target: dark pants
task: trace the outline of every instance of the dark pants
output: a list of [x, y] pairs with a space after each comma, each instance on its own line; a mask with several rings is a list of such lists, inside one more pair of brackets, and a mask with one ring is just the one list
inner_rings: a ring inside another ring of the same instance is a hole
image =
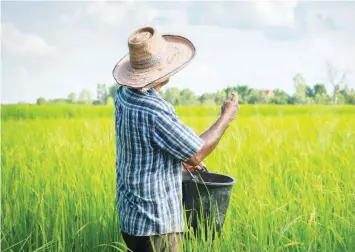
[[129, 250], [127, 251], [140, 252], [162, 252], [166, 251], [173, 252], [182, 252], [182, 233], [171, 233], [162, 235], [146, 236], [134, 236], [121, 232], [123, 238]]

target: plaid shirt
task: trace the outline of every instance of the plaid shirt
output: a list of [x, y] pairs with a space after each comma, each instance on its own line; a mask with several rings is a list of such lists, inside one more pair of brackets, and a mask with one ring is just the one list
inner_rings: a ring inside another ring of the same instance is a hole
[[203, 146], [203, 140], [179, 120], [172, 106], [167, 102], [152, 88], [145, 93], [136, 90], [120, 87], [117, 92], [115, 100], [115, 123], [116, 145], [116, 172], [117, 206], [120, 218], [120, 227], [123, 232], [137, 236], [144, 236], [184, 231], [184, 227], [182, 203], [182, 183], [181, 162], [187, 160], [197, 152]]

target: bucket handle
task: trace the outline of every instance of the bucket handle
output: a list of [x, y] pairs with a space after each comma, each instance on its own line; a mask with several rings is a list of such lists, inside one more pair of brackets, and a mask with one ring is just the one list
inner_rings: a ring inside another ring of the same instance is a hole
[[[187, 170], [189, 174], [192, 178], [194, 180], [196, 180], [196, 178], [192, 173], [185, 165], [183, 162], [182, 164], [186, 170]], [[199, 164], [198, 166], [200, 167], [203, 172], [208, 172], [207, 168], [206, 167], [206, 166]]]

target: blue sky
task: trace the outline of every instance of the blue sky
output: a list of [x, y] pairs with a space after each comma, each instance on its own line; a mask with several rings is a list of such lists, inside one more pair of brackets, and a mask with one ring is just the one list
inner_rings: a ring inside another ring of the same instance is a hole
[[37, 97], [42, 96], [49, 98], [65, 98], [71, 92], [79, 93], [83, 88], [90, 88], [94, 94], [97, 83], [114, 84], [111, 73], [113, 66], [128, 51], [127, 38], [132, 31], [143, 26], [153, 26], [161, 33], [177, 34], [188, 37], [197, 47], [197, 55], [190, 65], [171, 79], [170, 87], [190, 88], [197, 93], [212, 92], [231, 85], [246, 84], [255, 88], [281, 88], [292, 94], [293, 88], [292, 77], [297, 73], [301, 73], [310, 85], [321, 81], [329, 88], [325, 62], [330, 61], [340, 72], [347, 71], [346, 83], [355, 89], [355, 2], [307, 2], [303, 1], [255, 2], [120, 2], [48, 2], [2, 2], [1, 31], [1, 95], [3, 103], [23, 102], [35, 102]]

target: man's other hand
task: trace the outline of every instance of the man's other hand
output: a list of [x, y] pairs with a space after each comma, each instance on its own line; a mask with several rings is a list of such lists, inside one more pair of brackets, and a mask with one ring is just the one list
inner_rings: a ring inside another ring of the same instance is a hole
[[205, 167], [205, 163], [203, 162], [200, 163], [200, 165], [194, 166], [192, 166], [188, 164], [185, 162], [183, 162], [182, 165], [182, 171], [186, 171], [186, 168], [190, 170], [191, 171], [198, 171], [202, 170], [202, 167]]

